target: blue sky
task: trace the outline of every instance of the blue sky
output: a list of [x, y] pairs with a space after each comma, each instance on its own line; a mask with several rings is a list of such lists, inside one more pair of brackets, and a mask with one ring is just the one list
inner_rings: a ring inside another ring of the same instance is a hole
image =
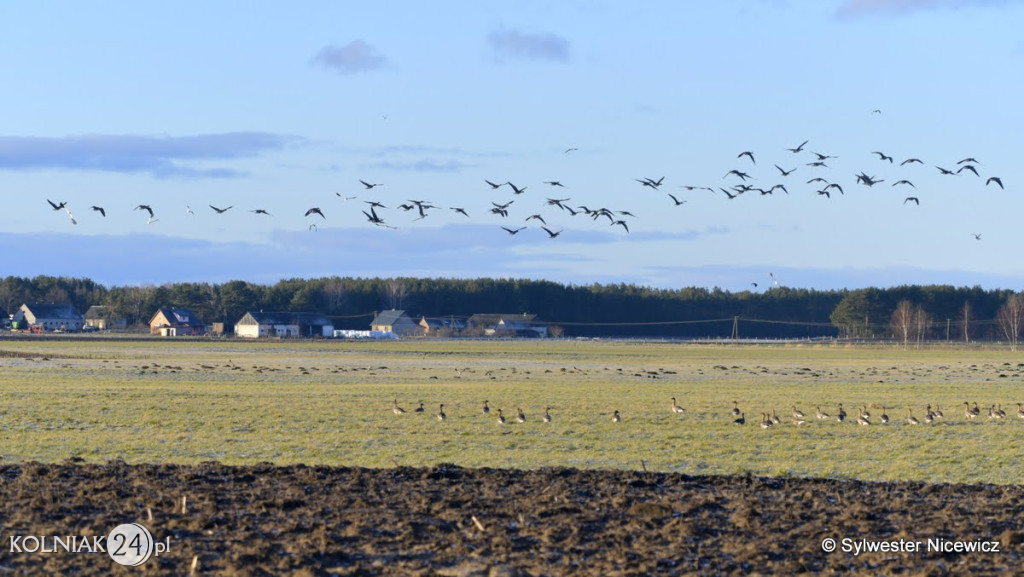
[[[85, 275], [108, 285], [240, 279], [271, 284], [282, 278], [331, 276], [515, 277], [580, 284], [622, 282], [668, 288], [700, 286], [763, 291], [773, 283], [820, 289], [936, 283], [1018, 289], [1024, 284], [1024, 262], [1017, 257], [1024, 176], [1019, 160], [1024, 123], [1024, 0], [727, 0], [719, 2], [537, 1], [513, 2], [305, 2], [53, 3], [20, 6], [0, 20], [0, 197], [0, 275]], [[782, 183], [770, 196], [751, 189], [731, 200], [721, 191], [744, 183], [763, 190]], [[367, 222], [368, 201], [378, 202], [386, 228]], [[579, 207], [611, 210], [613, 217], [586, 215]], [[413, 199], [435, 208], [403, 211]], [[513, 200], [505, 218], [489, 210]], [[658, 189], [636, 181], [665, 177]], [[547, 203], [561, 198], [577, 215]], [[815, 152], [834, 157], [814, 168]], [[879, 181], [871, 187], [858, 182], [857, 173]], [[326, 217], [304, 214], [316, 206]]]

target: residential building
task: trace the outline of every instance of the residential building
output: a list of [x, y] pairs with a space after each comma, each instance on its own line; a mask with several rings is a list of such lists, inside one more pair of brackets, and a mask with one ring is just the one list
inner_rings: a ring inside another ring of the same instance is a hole
[[113, 312], [110, 307], [99, 305], [92, 305], [86, 312], [84, 316], [85, 325], [101, 330], [120, 329], [125, 329], [127, 326], [127, 318], [116, 316]]
[[423, 333], [423, 328], [414, 321], [402, 310], [393, 310], [379, 312], [371, 322], [371, 331], [389, 332], [399, 336], [417, 336]]
[[157, 310], [149, 323], [151, 334], [158, 334], [162, 336], [176, 336], [199, 335], [206, 334], [206, 324], [199, 319], [190, 309], [173, 307], [164, 307]]
[[537, 320], [535, 314], [521, 313], [523, 314], [474, 314], [467, 321], [469, 331], [483, 336], [543, 338], [548, 336], [546, 324]]

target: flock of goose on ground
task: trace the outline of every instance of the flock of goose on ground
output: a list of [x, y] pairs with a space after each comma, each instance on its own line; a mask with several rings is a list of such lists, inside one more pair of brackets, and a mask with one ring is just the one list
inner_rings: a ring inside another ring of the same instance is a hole
[[[877, 404], [863, 405], [857, 408], [857, 415], [854, 420], [839, 402], [834, 416], [822, 410], [821, 406], [816, 406], [814, 418], [820, 421], [828, 421], [834, 419], [841, 424], [849, 419], [864, 427], [877, 423], [883, 425], [891, 423], [892, 419], [886, 412], [886, 407]], [[904, 422], [909, 425], [930, 424], [945, 418], [944, 413], [939, 405], [928, 404], [921, 419], [915, 416], [912, 408], [908, 408]], [[774, 409], [770, 412], [762, 412], [759, 423], [764, 430], [781, 424], [782, 420]], [[973, 421], [981, 416], [982, 411], [977, 402], [971, 403], [965, 401], [963, 414], [966, 419]], [[791, 405], [791, 424], [798, 426], [807, 425], [810, 418], [795, 405]], [[734, 401], [730, 412], [735, 425], [746, 425], [748, 421], [740, 407], [738, 401]], [[988, 407], [987, 416], [988, 420], [998, 420], [1006, 418], [1007, 414], [1001, 407], [1001, 402]], [[686, 410], [679, 405], [676, 398], [672, 396], [670, 409], [673, 414], [682, 415]], [[399, 405], [398, 399], [394, 399], [392, 410], [395, 415], [403, 415], [408, 412]], [[504, 425], [509, 422], [500, 407], [496, 412], [496, 420], [499, 425]], [[524, 423], [528, 420], [522, 408], [517, 408], [515, 422]], [[441, 403], [435, 416], [438, 421], [444, 421], [448, 418]], [[547, 406], [541, 419], [545, 423], [552, 423], [551, 407]], [[491, 408], [488, 400], [483, 400], [481, 413], [486, 416], [491, 415]], [[419, 401], [418, 407], [413, 409], [413, 413], [426, 413], [424, 401]], [[614, 410], [611, 417], [612, 422], [621, 422], [622, 418], [620, 411]], [[1017, 417], [1024, 419], [1024, 404], [1017, 403]], [[876, 422], [870, 411], [880, 409]]]

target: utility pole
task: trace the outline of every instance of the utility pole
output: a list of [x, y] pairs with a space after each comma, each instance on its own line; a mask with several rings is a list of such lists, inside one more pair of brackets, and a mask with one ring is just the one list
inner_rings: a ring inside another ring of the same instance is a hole
[[949, 342], [950, 340], [950, 320], [951, 319], [947, 318], [946, 329], [946, 341]]
[[739, 337], [738, 332], [738, 320], [739, 316], [734, 316], [733, 323], [732, 333], [731, 338], [736, 341]]

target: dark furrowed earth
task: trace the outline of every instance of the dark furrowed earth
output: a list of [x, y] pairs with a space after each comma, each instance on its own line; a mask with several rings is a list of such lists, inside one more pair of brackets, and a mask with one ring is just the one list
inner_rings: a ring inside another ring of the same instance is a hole
[[[941, 575], [1019, 573], [1024, 547], [1024, 487], [1014, 486], [886, 483], [825, 479], [692, 476], [664, 473], [562, 469], [519, 470], [465, 469], [450, 464], [428, 468], [369, 469], [319, 466], [131, 465], [118, 461], [101, 464], [10, 464], [0, 467], [1, 530], [0, 572], [22, 575], [56, 574], [245, 575], [640, 575], [812, 573]], [[35, 544], [24, 536], [106, 536], [117, 524], [140, 522], [170, 548], [138, 568], [121, 567], [105, 553], [25, 552]], [[854, 547], [883, 543], [903, 550], [855, 554]], [[998, 552], [955, 552], [956, 547], [996, 547]], [[836, 552], [823, 551], [823, 540], [836, 539]]]

